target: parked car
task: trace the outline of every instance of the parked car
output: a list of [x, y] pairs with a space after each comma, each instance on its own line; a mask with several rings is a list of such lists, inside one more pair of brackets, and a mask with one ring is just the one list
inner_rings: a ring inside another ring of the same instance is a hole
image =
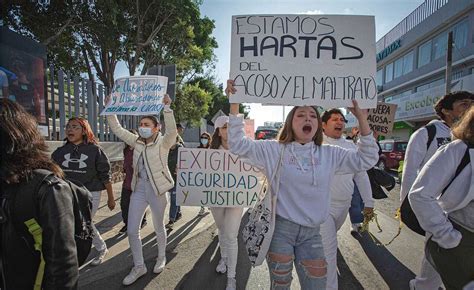
[[264, 126], [259, 126], [256, 131], [255, 134], [255, 139], [258, 140], [275, 139], [277, 136], [279, 131], [278, 129], [274, 127]]
[[403, 162], [408, 142], [407, 141], [389, 140], [383, 140], [379, 142], [382, 149], [382, 156], [380, 156], [380, 160], [378, 165], [380, 169], [388, 170], [393, 169], [398, 171], [399, 164], [401, 160]]

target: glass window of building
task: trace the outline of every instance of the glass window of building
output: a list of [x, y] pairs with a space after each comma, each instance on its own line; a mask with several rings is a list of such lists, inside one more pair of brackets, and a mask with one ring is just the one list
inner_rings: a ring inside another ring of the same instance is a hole
[[387, 83], [393, 80], [393, 62], [389, 64], [388, 64], [385, 69], [385, 83]]
[[418, 47], [418, 67], [421, 67], [427, 64], [431, 61], [431, 40], [427, 42]]
[[469, 29], [467, 20], [464, 20], [456, 25], [453, 30], [454, 46], [459, 49], [465, 47], [467, 44], [468, 31]]
[[379, 69], [381, 70], [377, 70], [376, 77], [376, 84], [380, 86], [383, 85], [383, 69]]
[[410, 73], [413, 69], [414, 55], [414, 51], [412, 51], [410, 52], [404, 56], [403, 61], [403, 74], [405, 74]]
[[398, 59], [394, 62], [394, 73], [393, 77], [394, 79], [399, 77], [403, 75], [403, 57]]
[[433, 39], [433, 60], [435, 60], [439, 58], [444, 56], [446, 54], [447, 46], [447, 33], [442, 33]]
[[417, 87], [416, 88], [416, 92], [420, 92], [437, 86], [441, 85], [445, 83], [445, 79], [443, 78], [436, 80], [422, 85]]

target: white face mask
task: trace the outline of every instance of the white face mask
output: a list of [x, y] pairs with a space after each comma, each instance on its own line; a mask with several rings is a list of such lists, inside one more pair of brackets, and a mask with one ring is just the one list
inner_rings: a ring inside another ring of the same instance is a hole
[[150, 138], [153, 134], [152, 129], [147, 127], [139, 127], [138, 129], [140, 137], [145, 138], [145, 139]]
[[208, 143], [208, 139], [206, 138], [202, 138], [200, 139], [202, 144], [205, 145], [209, 144]]

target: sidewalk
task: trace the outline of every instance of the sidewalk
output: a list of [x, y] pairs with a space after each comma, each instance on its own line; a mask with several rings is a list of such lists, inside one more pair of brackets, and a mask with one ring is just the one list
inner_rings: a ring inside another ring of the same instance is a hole
[[[121, 182], [113, 185], [116, 201], [116, 207], [112, 212], [108, 208], [106, 202], [107, 201], [105, 192], [103, 193], [99, 209], [94, 218], [95, 224], [109, 248], [109, 253], [102, 264], [96, 267], [89, 265], [91, 261], [97, 253], [95, 249], [92, 249], [87, 261], [80, 269], [79, 289], [99, 289], [98, 286], [102, 285], [107, 287], [107, 289], [116, 289], [120, 287], [122, 279], [128, 274], [133, 264], [127, 236], [126, 234], [120, 234], [119, 231], [123, 226], [120, 207]], [[168, 237], [166, 254], [169, 262], [173, 249], [182, 243], [204, 232], [214, 235], [215, 229], [214, 221], [209, 211], [203, 217], [197, 215], [201, 207], [181, 207], [182, 218], [176, 222], [172, 230], [168, 230]], [[141, 280], [147, 281], [146, 285], [152, 289], [163, 289], [163, 287], [153, 286], [153, 281], [149, 281], [158, 275], [152, 273], [152, 271], [157, 254], [156, 241], [150, 209], [147, 212], [147, 219], [148, 223], [141, 231], [143, 246], [144, 259], [147, 266], [149, 279], [141, 278]], [[138, 282], [133, 285], [126, 288], [128, 289], [144, 289], [143, 284]], [[169, 204], [165, 213], [165, 223], [169, 222], [168, 221]], [[108, 288], [106, 285], [113, 286]]]

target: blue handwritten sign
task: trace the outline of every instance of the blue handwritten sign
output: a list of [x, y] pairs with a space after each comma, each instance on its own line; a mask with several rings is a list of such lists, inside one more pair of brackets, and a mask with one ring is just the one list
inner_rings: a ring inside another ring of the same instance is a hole
[[201, 149], [179, 148], [178, 154], [176, 192], [178, 205], [216, 207], [251, 207], [257, 202], [262, 191], [263, 183], [265, 177], [259, 169], [243, 161], [226, 150]]
[[111, 96], [112, 101], [108, 105], [102, 112], [101, 115], [109, 115], [113, 114], [126, 115], [158, 115], [163, 107], [163, 98], [166, 92], [168, 79], [167, 77], [159, 76], [133, 76], [129, 77], [120, 78], [115, 81]]

